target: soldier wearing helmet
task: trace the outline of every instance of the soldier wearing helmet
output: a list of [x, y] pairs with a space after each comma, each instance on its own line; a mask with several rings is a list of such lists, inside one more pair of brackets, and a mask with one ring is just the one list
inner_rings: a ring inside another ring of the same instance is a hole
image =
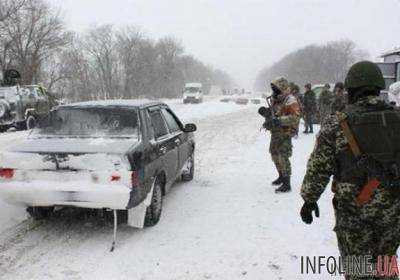
[[279, 78], [271, 82], [271, 88], [273, 92], [273, 111], [275, 115], [272, 125], [270, 127], [271, 137], [270, 148], [269, 150], [273, 161], [280, 176], [271, 184], [281, 186], [275, 190], [277, 193], [284, 192], [289, 192], [291, 189], [291, 184], [290, 180], [291, 174], [291, 169], [290, 158], [292, 154], [292, 137], [296, 135], [300, 117], [300, 107], [295, 96], [291, 93], [288, 81], [284, 78]]
[[347, 103], [347, 97], [345, 91], [344, 84], [341, 82], [339, 82], [335, 84], [335, 85], [333, 93], [334, 94], [333, 101], [331, 105], [331, 113], [339, 112], [342, 111]]
[[316, 92], [312, 91], [312, 87], [310, 83], [309, 83], [304, 86], [305, 87], [305, 91], [303, 101], [304, 110], [303, 111], [304, 113], [305, 129], [303, 133], [307, 134], [308, 133], [313, 133], [313, 123], [314, 117], [316, 110], [317, 105], [316, 100], [315, 93]]
[[320, 123], [323, 124], [325, 119], [330, 115], [331, 110], [331, 106], [333, 99], [333, 95], [331, 91], [330, 90], [330, 85], [326, 83], [319, 97], [318, 102], [318, 107]]
[[[311, 224], [313, 220], [313, 213], [319, 218], [318, 201], [333, 176], [332, 191], [334, 192], [333, 205], [336, 223], [335, 228], [340, 254], [345, 261], [355, 257], [359, 260], [363, 257], [370, 256], [373, 265], [378, 263], [381, 255], [395, 258], [400, 242], [400, 183], [399, 176], [392, 173], [391, 168], [397, 169], [399, 164], [397, 157], [400, 146], [398, 133], [387, 133], [400, 130], [400, 111], [379, 98], [380, 91], [385, 88], [385, 82], [381, 71], [375, 63], [363, 61], [352, 66], [347, 75], [344, 85], [348, 92], [349, 102], [341, 113], [332, 114], [327, 119], [318, 136], [315, 147], [308, 162], [307, 170], [301, 189], [301, 195], [304, 200], [304, 204], [300, 212], [302, 220], [307, 224]], [[398, 279], [389, 275], [378, 275], [368, 274], [363, 276], [349, 273], [354, 268], [355, 262], [348, 264], [346, 279]]]

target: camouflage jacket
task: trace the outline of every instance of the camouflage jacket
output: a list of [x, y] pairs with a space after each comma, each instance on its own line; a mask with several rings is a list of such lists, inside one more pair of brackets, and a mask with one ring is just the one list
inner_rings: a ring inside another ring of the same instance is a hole
[[334, 113], [338, 111], [343, 111], [347, 103], [347, 96], [343, 94], [344, 95], [335, 95], [333, 99], [333, 101], [331, 105], [331, 112]]
[[[361, 227], [366, 222], [374, 224], [379, 223], [380, 226], [389, 226], [395, 222], [400, 223], [400, 201], [398, 191], [395, 195], [391, 189], [380, 186], [375, 192], [371, 201], [362, 206], [357, 206], [356, 199], [364, 185], [368, 182], [368, 175], [355, 166], [355, 159], [340, 126], [337, 116], [332, 114], [324, 124], [317, 138], [314, 150], [309, 159], [306, 172], [301, 189], [301, 195], [306, 202], [316, 202], [320, 197], [329, 183], [331, 176], [333, 176], [332, 190], [335, 194], [335, 207], [338, 211], [337, 218], [340, 221], [338, 226]], [[375, 97], [370, 96], [357, 102], [353, 107], [360, 112], [374, 106], [379, 109], [384, 102]], [[347, 213], [344, 215], [338, 215], [341, 213]]]
[[305, 92], [303, 100], [303, 104], [305, 112], [311, 114], [315, 112], [316, 110], [316, 101], [315, 92], [312, 91], [312, 90], [308, 90], [310, 91]]
[[291, 94], [285, 96], [280, 100], [276, 101], [273, 105], [276, 117], [280, 120], [281, 126], [271, 129], [271, 133], [282, 133], [287, 135], [294, 136], [297, 131], [300, 119], [301, 111], [300, 106], [298, 102], [296, 97]]
[[332, 102], [333, 97], [333, 93], [328, 90], [324, 89], [321, 93], [319, 99], [319, 109], [328, 107], [329, 108]]

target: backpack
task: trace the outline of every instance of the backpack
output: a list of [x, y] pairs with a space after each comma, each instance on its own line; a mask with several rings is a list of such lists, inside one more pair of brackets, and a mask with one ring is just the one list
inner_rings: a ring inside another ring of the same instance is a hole
[[346, 120], [361, 151], [362, 156], [357, 159], [357, 166], [366, 171], [369, 176], [375, 177], [387, 184], [391, 185], [395, 184], [400, 185], [400, 110], [392, 106], [385, 104], [384, 106], [352, 110], [352, 106], [347, 107], [344, 112], [347, 116]]

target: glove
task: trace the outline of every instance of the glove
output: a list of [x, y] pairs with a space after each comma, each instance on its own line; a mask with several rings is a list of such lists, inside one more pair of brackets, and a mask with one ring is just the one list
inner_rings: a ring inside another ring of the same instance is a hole
[[311, 203], [307, 202], [305, 202], [302, 207], [300, 213], [302, 219], [304, 223], [309, 224], [311, 224], [313, 221], [313, 217], [312, 212], [315, 211], [315, 216], [319, 218], [319, 208], [317, 203], [315, 202]]

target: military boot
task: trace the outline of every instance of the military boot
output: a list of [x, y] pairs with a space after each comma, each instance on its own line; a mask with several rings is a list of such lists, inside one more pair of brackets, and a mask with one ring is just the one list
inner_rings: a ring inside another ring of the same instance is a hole
[[283, 178], [281, 174], [281, 172], [279, 172], [279, 177], [271, 183], [273, 184], [271, 185], [277, 185], [275, 186], [280, 185], [283, 183]]
[[287, 177], [283, 177], [282, 180], [283, 183], [282, 186], [275, 190], [275, 193], [283, 193], [290, 192], [291, 190], [290, 178], [288, 175]]

